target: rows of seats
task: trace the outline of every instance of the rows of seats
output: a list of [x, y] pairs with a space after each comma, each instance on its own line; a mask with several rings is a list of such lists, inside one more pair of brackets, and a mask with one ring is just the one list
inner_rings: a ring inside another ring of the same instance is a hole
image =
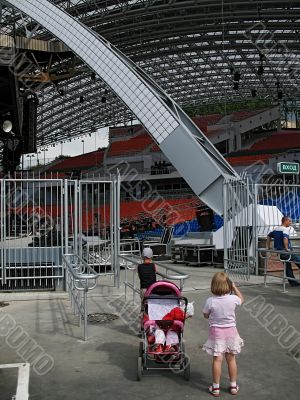
[[246, 154], [244, 155], [228, 157], [227, 160], [232, 166], [245, 166], [250, 165], [254, 163], [263, 163], [263, 164], [267, 163], [270, 158], [273, 156], [269, 154], [250, 155]]
[[287, 215], [289, 216], [294, 220], [299, 220], [300, 216], [300, 190], [298, 189], [285, 195], [267, 199], [262, 201], [261, 204], [268, 205], [276, 206], [282, 213], [283, 215]]
[[254, 144], [250, 149], [254, 151], [270, 150], [274, 150], [279, 149], [277, 150], [290, 149], [300, 149], [300, 131], [278, 131], [274, 132], [268, 137]]
[[135, 125], [128, 127], [129, 126], [123, 127], [119, 127], [111, 128], [110, 130], [110, 134], [112, 138], [119, 137], [123, 137], [127, 135], [128, 133], [132, 134], [136, 134], [139, 130], [143, 129], [144, 130], [143, 126], [139, 124], [140, 125]]
[[207, 128], [209, 125], [213, 125], [217, 123], [222, 117], [222, 115], [218, 114], [212, 114], [210, 115], [203, 116], [199, 116], [193, 117], [193, 119], [194, 123], [199, 127], [201, 131], [205, 133], [207, 132]]
[[138, 219], [139, 215], [142, 213], [153, 215], [153, 217], [160, 217], [165, 213], [167, 218], [167, 223], [172, 225], [184, 221], [193, 219], [195, 216], [195, 207], [191, 203], [191, 199], [172, 199], [164, 200], [160, 199], [156, 200], [133, 201], [125, 202], [121, 202], [121, 218], [133, 219]]
[[260, 113], [266, 110], [263, 109], [262, 110], [246, 111], [236, 111], [231, 114], [230, 118], [231, 122], [238, 122], [247, 119]]
[[129, 154], [139, 152], [144, 150], [153, 143], [153, 141], [151, 137], [146, 133], [140, 135], [130, 139], [126, 140], [112, 142], [110, 146], [108, 151], [107, 156], [110, 157]]
[[101, 165], [103, 160], [104, 154], [104, 150], [98, 150], [96, 151], [64, 159], [60, 162], [57, 163], [47, 170], [50, 171], [66, 171], [75, 169], [79, 169], [88, 168]]

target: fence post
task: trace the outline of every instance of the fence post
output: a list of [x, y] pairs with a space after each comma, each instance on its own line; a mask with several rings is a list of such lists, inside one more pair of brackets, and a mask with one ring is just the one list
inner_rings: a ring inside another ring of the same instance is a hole
[[[247, 274], [248, 280], [250, 277], [250, 273], [251, 257], [250, 259], [251, 251], [250, 228], [252, 224], [252, 232], [254, 227], [253, 222], [253, 210], [251, 216], [250, 211], [250, 202], [249, 200], [251, 195], [249, 178], [247, 176], [246, 181], [246, 194], [245, 192], [246, 198], [246, 205], [247, 209], [245, 225], [247, 226], [247, 230], [246, 232], [247, 238], [245, 248], [247, 256]], [[254, 262], [255, 253], [255, 249], [253, 248], [252, 262]], [[248, 252], [246, 248], [246, 247], [248, 247]], [[253, 232], [252, 235], [254, 235]]]
[[[83, 301], [84, 311], [84, 339], [86, 342], [88, 334], [87, 331], [87, 291], [88, 291], [86, 287], [83, 293], [84, 297]], [[87, 283], [86, 284], [87, 286]]]
[[69, 230], [68, 221], [68, 203], [69, 205], [68, 198], [68, 181], [66, 178], [64, 181], [64, 216], [65, 224], [64, 228], [65, 242], [64, 244], [65, 248], [65, 254], [69, 253], [68, 252], [68, 228]]
[[120, 261], [119, 257], [120, 251], [120, 183], [121, 185], [120, 175], [119, 171], [117, 171], [116, 190], [115, 196], [116, 208], [116, 218], [115, 222], [116, 226], [116, 238], [115, 249], [116, 259], [117, 279], [117, 286], [119, 289], [120, 285]]
[[259, 273], [259, 258], [257, 248], [258, 250], [258, 234], [257, 217], [258, 209], [257, 211], [258, 199], [258, 188], [256, 183], [254, 186], [254, 199], [253, 216], [252, 221], [253, 219], [253, 234], [254, 252], [255, 270], [255, 274], [258, 275]]
[[227, 233], [228, 214], [227, 203], [227, 182], [224, 182], [223, 185], [223, 206], [224, 211], [223, 218], [223, 232], [224, 252], [224, 270], [226, 271], [228, 267], [228, 252]]
[[77, 256], [78, 254], [78, 238], [79, 234], [78, 225], [78, 198], [80, 193], [79, 190], [78, 183], [76, 180], [74, 183], [74, 214], [73, 212], [74, 217], [73, 230], [73, 234], [74, 240], [73, 238], [74, 252]]
[[0, 202], [0, 240], [1, 246], [0, 250], [1, 260], [2, 273], [1, 274], [1, 283], [4, 284], [4, 277], [5, 271], [4, 258], [5, 246], [4, 248], [5, 238], [4, 223], [5, 217], [4, 206], [5, 208], [4, 193], [4, 188], [5, 182], [2, 178], [0, 181], [0, 197], [1, 195]]

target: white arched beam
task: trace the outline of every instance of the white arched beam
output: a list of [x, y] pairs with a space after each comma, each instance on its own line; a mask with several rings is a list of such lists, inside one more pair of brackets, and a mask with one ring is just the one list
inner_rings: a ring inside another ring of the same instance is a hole
[[47, 0], [12, 0], [6, 1], [0, 0], [28, 15], [44, 27], [67, 46], [93, 70], [129, 108], [158, 144], [161, 149], [199, 198], [218, 213], [223, 214], [222, 187], [224, 178], [233, 177], [239, 178], [233, 169], [177, 104], [150, 78], [130, 60], [108, 42], [93, 31]]

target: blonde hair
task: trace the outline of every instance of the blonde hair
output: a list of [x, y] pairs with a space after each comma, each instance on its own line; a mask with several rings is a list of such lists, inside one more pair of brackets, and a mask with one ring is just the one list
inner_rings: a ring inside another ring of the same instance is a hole
[[211, 291], [214, 295], [221, 296], [227, 294], [231, 292], [231, 282], [225, 272], [218, 272], [214, 274], [214, 275], [211, 282]]

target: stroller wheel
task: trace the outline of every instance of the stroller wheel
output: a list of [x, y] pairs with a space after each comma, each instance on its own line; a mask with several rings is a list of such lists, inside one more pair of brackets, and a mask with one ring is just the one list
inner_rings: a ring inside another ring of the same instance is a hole
[[188, 381], [190, 380], [190, 365], [189, 358], [185, 357], [183, 362], [183, 366], [182, 369], [183, 367], [184, 377], [187, 382]]
[[142, 357], [138, 357], [137, 366], [137, 380], [140, 381], [142, 377], [143, 365]]
[[143, 346], [143, 342], [141, 341], [140, 340], [139, 347], [139, 357], [142, 357], [144, 352]]

